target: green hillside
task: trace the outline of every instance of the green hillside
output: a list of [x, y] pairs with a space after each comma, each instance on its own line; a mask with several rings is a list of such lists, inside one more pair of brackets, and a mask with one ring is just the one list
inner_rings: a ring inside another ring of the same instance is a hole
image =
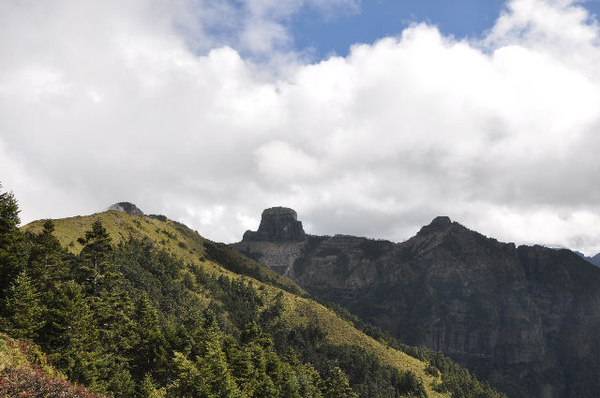
[[[83, 246], [77, 242], [84, 234], [86, 230], [90, 230], [94, 221], [100, 221], [115, 244], [124, 243], [131, 239], [151, 242], [154, 248], [161, 249], [174, 256], [186, 262], [197, 264], [201, 263], [207, 272], [229, 275], [238, 272], [298, 294], [306, 294], [303, 290], [290, 279], [282, 277], [266, 266], [241, 255], [222, 244], [212, 242], [202, 237], [195, 231], [178, 222], [172, 221], [161, 215], [136, 216], [121, 212], [112, 210], [87, 216], [78, 216], [58, 220], [54, 220], [55, 228], [54, 234], [63, 246], [67, 248], [72, 254], [78, 254]], [[26, 225], [21, 229], [35, 233], [42, 232], [45, 220], [39, 220]]]
[[[118, 397], [354, 397], [498, 397], [502, 396], [476, 381], [470, 374], [439, 355], [425, 350], [403, 350], [401, 345], [371, 337], [355, 328], [352, 322], [313, 300], [294, 283], [273, 273], [265, 266], [239, 254], [226, 246], [209, 241], [183, 225], [159, 216], [135, 216], [113, 211], [82, 217], [35, 222], [18, 229], [18, 217], [6, 217], [18, 210], [11, 194], [2, 194], [0, 232], [0, 330], [12, 339], [34, 342], [50, 358], [53, 365], [72, 382], [87, 386], [93, 391]], [[0, 368], [0, 385], [7, 379], [7, 368]]]
[[83, 386], [74, 385], [66, 380], [65, 376], [50, 365], [47, 358], [36, 345], [16, 340], [0, 332], [0, 397], [52, 397], [75, 398], [103, 398], [104, 396], [92, 393]]

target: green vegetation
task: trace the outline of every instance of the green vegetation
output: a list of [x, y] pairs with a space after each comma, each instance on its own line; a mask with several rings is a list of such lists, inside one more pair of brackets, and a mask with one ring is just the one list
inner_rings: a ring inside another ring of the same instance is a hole
[[39, 347], [33, 344], [27, 344], [0, 333], [0, 397], [18, 397], [41, 398], [51, 397], [74, 398], [103, 398], [98, 394], [94, 394], [82, 386], [74, 385], [65, 380], [65, 376], [48, 364], [48, 358], [40, 351]]
[[[295, 284], [225, 246], [208, 241], [181, 224], [149, 217], [129, 215], [112, 211], [87, 217], [33, 223], [22, 230], [18, 229], [18, 206], [10, 193], [1, 196], [3, 209], [0, 236], [0, 274], [4, 277], [0, 300], [0, 343], [0, 385], [15, 384], [14, 372], [36, 363], [54, 374], [42, 373], [20, 379], [42, 379], [40, 391], [64, 382], [63, 377], [96, 393], [122, 397], [439, 397], [496, 397], [493, 392], [482, 394], [474, 387], [456, 395], [446, 380], [459, 374], [442, 368], [439, 373], [428, 371], [428, 364], [361, 333], [331, 310], [313, 301]], [[39, 355], [23, 360], [3, 360], [8, 356], [5, 341], [15, 342], [14, 338], [29, 342]], [[66, 396], [94, 396], [82, 390]]]

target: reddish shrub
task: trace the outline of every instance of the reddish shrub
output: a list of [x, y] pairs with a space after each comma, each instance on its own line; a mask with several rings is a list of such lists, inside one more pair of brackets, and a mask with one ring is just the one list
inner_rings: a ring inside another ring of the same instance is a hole
[[40, 370], [20, 369], [5, 370], [0, 378], [0, 397], [15, 398], [46, 398], [50, 397], [55, 398], [105, 398], [103, 395], [93, 393], [81, 386], [75, 386], [64, 380], [46, 377]]

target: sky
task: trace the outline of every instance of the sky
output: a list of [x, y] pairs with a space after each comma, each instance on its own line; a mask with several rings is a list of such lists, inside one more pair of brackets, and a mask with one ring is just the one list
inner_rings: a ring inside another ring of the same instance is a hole
[[476, 1], [304, 0], [0, 0], [0, 183], [19, 200], [22, 222], [97, 213], [122, 200], [134, 203], [146, 213], [165, 214], [215, 241], [236, 242], [247, 229], [257, 230], [263, 208], [285, 206], [295, 209], [308, 234], [350, 234], [399, 242], [407, 239], [440, 214], [500, 241], [573, 248], [591, 256], [600, 250], [600, 51], [599, 1], [543, 0]]

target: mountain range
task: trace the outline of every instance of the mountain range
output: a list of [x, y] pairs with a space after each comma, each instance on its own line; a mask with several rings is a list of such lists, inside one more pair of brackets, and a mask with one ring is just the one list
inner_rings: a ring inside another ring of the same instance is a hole
[[597, 254], [591, 257], [588, 257], [584, 255], [581, 255], [584, 259], [593, 264], [599, 267], [600, 267], [600, 253]]
[[145, 215], [137, 206], [122, 202], [106, 212], [63, 219], [37, 221], [19, 228], [18, 205], [11, 193], [0, 193], [0, 378], [0, 397], [46, 397], [50, 396], [83, 397], [106, 395], [117, 397], [391, 397], [430, 397], [503, 398], [503, 394], [478, 381], [472, 374], [438, 352], [401, 343], [335, 305], [322, 303], [288, 278], [222, 244], [205, 239], [195, 231], [162, 215]]
[[295, 211], [281, 207], [264, 210], [258, 231], [246, 231], [241, 242], [230, 246], [267, 265], [280, 274], [289, 277], [314, 296], [339, 304], [366, 322], [387, 331], [402, 342], [443, 352], [512, 398], [595, 397], [600, 395], [600, 335], [600, 269], [569, 250], [557, 250], [539, 246], [517, 246], [511, 243], [503, 243], [471, 230], [445, 216], [437, 217], [413, 237], [401, 243], [343, 235], [316, 236], [305, 233]]

